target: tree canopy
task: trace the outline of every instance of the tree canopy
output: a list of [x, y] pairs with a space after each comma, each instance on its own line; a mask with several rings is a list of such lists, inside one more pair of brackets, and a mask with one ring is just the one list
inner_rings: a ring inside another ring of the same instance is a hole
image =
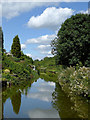
[[14, 56], [18, 58], [22, 57], [21, 56], [21, 50], [20, 41], [18, 35], [14, 37], [12, 46], [11, 47], [11, 52], [13, 55]]
[[69, 65], [73, 65], [71, 66], [81, 63], [86, 66], [89, 66], [90, 58], [90, 49], [89, 32], [89, 15], [87, 14], [77, 14], [72, 16], [70, 17], [72, 18], [68, 18], [61, 26], [60, 30], [58, 32], [57, 36], [51, 43], [52, 48], [52, 52], [55, 56], [56, 54], [56, 63], [58, 64]]

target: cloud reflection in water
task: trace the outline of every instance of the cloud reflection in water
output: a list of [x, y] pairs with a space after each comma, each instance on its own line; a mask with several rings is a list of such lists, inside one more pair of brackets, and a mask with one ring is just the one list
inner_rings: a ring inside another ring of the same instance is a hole
[[[39, 84], [39, 86], [36, 85], [36, 88], [37, 89], [34, 93], [34, 91], [27, 95], [28, 98], [37, 99], [41, 100], [42, 101], [48, 102], [52, 101], [52, 93], [55, 87], [55, 83], [51, 82], [47, 82], [43, 81], [40, 79], [39, 79], [37, 83], [36, 83], [34, 83], [34, 87], [35, 85], [36, 84], [40, 83]], [[32, 89], [33, 89], [33, 88], [32, 87]]]
[[30, 118], [60, 118], [56, 110], [52, 108], [53, 109], [47, 109], [49, 110], [45, 109], [47, 110], [42, 109], [38, 109], [30, 110], [28, 113]]

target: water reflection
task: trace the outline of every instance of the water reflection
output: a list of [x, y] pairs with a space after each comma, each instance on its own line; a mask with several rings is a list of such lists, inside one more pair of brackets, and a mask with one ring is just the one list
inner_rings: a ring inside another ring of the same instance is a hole
[[[21, 118], [60, 118], [58, 113], [56, 109], [52, 107], [51, 100], [52, 102], [52, 92], [54, 91], [55, 87], [55, 83], [51, 82], [46, 82], [42, 79], [40, 77], [37, 81], [32, 84], [32, 82], [27, 85], [26, 85], [15, 87], [8, 88], [3, 91], [3, 95], [4, 111], [3, 111], [5, 119], [6, 117], [11, 118], [18, 118], [16, 117]], [[9, 112], [8, 110], [9, 107]], [[12, 103], [12, 107], [11, 105]]]
[[[56, 118], [60, 118], [58, 113], [54, 108], [50, 109], [42, 109], [39, 108], [29, 111], [29, 114], [30, 118]], [[57, 119], [59, 120], [61, 119]]]
[[13, 111], [17, 114], [19, 113], [21, 102], [21, 92], [20, 91], [16, 91], [10, 98], [11, 98], [11, 102], [13, 107]]
[[[8, 111], [8, 109], [10, 106], [8, 105], [9, 104], [5, 102], [10, 101], [9, 103], [11, 103], [13, 108], [13, 112], [16, 114], [19, 114], [20, 109], [21, 105], [21, 93], [23, 96], [23, 93], [26, 97], [30, 89], [32, 84], [34, 81], [28, 81], [22, 85], [18, 86], [13, 86], [9, 88], [10, 87], [6, 88], [3, 88], [3, 94], [2, 98], [3, 102], [3, 115], [4, 113], [3, 117], [4, 119], [5, 114], [5, 110]], [[9, 107], [8, 108], [7, 107], [6, 109], [5, 104]], [[11, 112], [10, 110], [9, 112]]]
[[63, 92], [58, 84], [56, 84], [56, 86], [55, 90], [52, 95], [53, 96], [53, 100], [52, 103], [53, 107], [57, 109], [59, 113], [59, 116], [62, 118], [88, 118], [88, 103], [87, 103], [84, 101], [79, 97], [75, 96], [73, 100], [72, 96], [71, 98], [67, 97], [67, 95]]
[[[28, 98], [41, 100], [42, 101], [48, 102], [52, 101], [52, 93], [55, 87], [55, 83], [51, 82], [45, 82], [44, 80], [38, 79], [38, 82], [33, 84], [32, 89], [34, 89], [34, 93], [33, 91], [29, 92], [31, 93], [27, 95]], [[35, 88], [33, 88], [34, 86]], [[35, 87], [35, 86], [36, 86], [37, 87]]]
[[[88, 110], [87, 112], [88, 108], [86, 107], [88, 107], [87, 103], [84, 103], [80, 98], [76, 99], [76, 97], [72, 98], [68, 98], [66, 94], [65, 94], [57, 83], [51, 82], [45, 82], [46, 78], [43, 79], [39, 78], [36, 82], [32, 81], [28, 81], [20, 86], [8, 88], [5, 88], [3, 91], [3, 115], [6, 119], [6, 117], [11, 118], [87, 118]], [[9, 111], [8, 109], [9, 107]]]

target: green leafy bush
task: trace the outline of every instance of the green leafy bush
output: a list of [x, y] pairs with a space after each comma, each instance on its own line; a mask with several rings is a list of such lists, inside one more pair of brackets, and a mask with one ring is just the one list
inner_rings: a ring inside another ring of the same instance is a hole
[[14, 57], [14, 58], [9, 57], [5, 56], [4, 55], [4, 60], [2, 61], [3, 63], [3, 72], [5, 69], [9, 69], [11, 73], [18, 74], [16, 75], [20, 78], [30, 78], [31, 69], [29, 65], [27, 63], [29, 62], [25, 61], [23, 62], [25, 63], [17, 62], [15, 61], [19, 61], [19, 59]]
[[20, 62], [20, 58], [13, 57], [13, 60], [16, 62]]
[[88, 94], [88, 89], [89, 75], [90, 68], [88, 68], [84, 66], [82, 67], [80, 67], [80, 68], [76, 70], [75, 67], [67, 67], [67, 69], [63, 70], [59, 75], [59, 82], [63, 89], [64, 90], [65, 90], [65, 86], [67, 86], [69, 92], [72, 93], [72, 92], [79, 95], [88, 96], [89, 92]]

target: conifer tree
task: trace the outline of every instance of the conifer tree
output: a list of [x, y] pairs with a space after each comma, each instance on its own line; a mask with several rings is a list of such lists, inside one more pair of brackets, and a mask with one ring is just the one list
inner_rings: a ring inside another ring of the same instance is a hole
[[11, 47], [11, 52], [13, 55], [14, 56], [18, 58], [22, 57], [21, 56], [21, 50], [20, 41], [18, 35], [16, 35], [13, 39], [13, 43]]

